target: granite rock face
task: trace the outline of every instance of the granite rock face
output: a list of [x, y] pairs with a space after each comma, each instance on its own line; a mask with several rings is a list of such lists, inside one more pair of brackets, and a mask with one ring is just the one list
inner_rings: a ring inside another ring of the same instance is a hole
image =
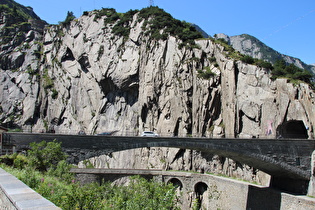
[[[5, 45], [1, 45], [0, 78], [0, 118], [1, 124], [36, 132], [53, 130], [58, 133], [76, 134], [81, 130], [88, 134], [117, 130], [116, 135], [139, 135], [142, 131], [152, 130], [164, 136], [191, 136], [216, 137], [274, 138], [283, 135], [295, 135], [290, 128], [295, 125], [301, 126], [296, 132], [308, 138], [314, 138], [314, 93], [307, 84], [292, 85], [285, 79], [271, 80], [269, 70], [232, 59], [222, 46], [209, 39], [196, 40], [196, 47], [180, 47], [181, 42], [178, 38], [170, 36], [165, 40], [155, 40], [145, 35], [143, 27], [144, 21], [139, 21], [136, 13], [130, 23], [130, 33], [128, 37], [118, 36], [112, 33], [113, 24], [104, 24], [106, 16], [96, 18], [93, 11], [64, 26], [56, 25], [46, 27], [43, 31], [30, 28], [23, 29], [23, 36], [15, 38]], [[183, 151], [178, 149], [145, 148], [134, 151], [118, 153], [114, 158], [104, 157], [92, 160], [96, 167], [123, 167], [127, 166], [146, 168], [158, 167], [168, 169], [207, 171], [217, 171], [244, 176], [252, 176], [244, 172], [239, 172], [243, 166], [239, 167], [234, 165], [227, 159], [194, 151]], [[0, 29], [6, 26], [5, 17], [1, 17]], [[205, 78], [201, 73], [211, 71], [213, 75]]]

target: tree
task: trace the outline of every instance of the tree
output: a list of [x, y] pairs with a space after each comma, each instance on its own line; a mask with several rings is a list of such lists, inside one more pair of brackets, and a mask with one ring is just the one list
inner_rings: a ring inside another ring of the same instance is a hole
[[28, 151], [29, 165], [41, 171], [46, 171], [51, 168], [55, 169], [59, 161], [65, 160], [66, 158], [66, 154], [62, 151], [61, 144], [54, 140], [53, 142], [49, 142], [43, 141], [39, 143], [34, 142], [30, 144], [31, 150]]
[[253, 57], [246, 55], [240, 59], [242, 61], [248, 64], [253, 64], [255, 61]]
[[60, 22], [61, 25], [66, 26], [69, 24], [70, 24], [70, 22], [76, 18], [74, 15], [75, 14], [71, 11], [68, 11], [67, 14], [66, 19], [62, 22]]

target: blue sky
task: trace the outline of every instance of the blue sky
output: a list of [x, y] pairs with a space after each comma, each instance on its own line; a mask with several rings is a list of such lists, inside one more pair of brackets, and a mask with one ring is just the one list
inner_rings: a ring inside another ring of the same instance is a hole
[[[254, 0], [224, 0], [220, 1], [216, 0], [196, 0], [192, 1], [166, 0], [153, 0], [155, 5], [163, 9], [177, 19], [193, 23], [198, 25], [206, 32], [212, 36], [217, 33], [224, 33], [230, 36], [244, 34], [249, 34], [256, 37], [267, 45], [283, 54], [289, 55], [300, 59], [307, 64], [311, 64], [315, 63], [315, 0], [292, 1], [280, 0], [266, 0], [262, 1]], [[85, 11], [104, 8], [114, 8], [118, 12], [126, 12], [131, 9], [141, 9], [149, 5], [150, 0], [139, 0], [135, 1], [123, 0], [115, 0], [113, 1], [105, 0], [25, 0], [17, 0], [15, 1], [25, 6], [31, 6], [39, 17], [49, 23], [54, 24], [64, 20], [68, 11], [72, 11], [77, 18]]]

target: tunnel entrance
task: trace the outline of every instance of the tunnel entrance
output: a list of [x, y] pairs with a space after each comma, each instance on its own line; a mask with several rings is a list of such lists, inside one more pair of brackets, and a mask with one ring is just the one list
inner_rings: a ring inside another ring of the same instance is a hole
[[285, 122], [277, 128], [277, 134], [278, 134], [277, 138], [291, 138], [306, 139], [308, 138], [307, 127], [305, 126], [303, 121], [299, 120], [291, 120], [286, 122]]

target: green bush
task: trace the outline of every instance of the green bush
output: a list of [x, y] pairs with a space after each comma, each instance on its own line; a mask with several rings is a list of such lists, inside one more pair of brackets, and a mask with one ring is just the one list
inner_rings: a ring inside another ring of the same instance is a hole
[[21, 154], [15, 153], [13, 154], [7, 154], [0, 157], [0, 162], [18, 169], [21, 169], [28, 165], [28, 161], [27, 157]]
[[13, 162], [13, 166], [18, 169], [22, 169], [26, 167], [28, 164], [28, 159], [25, 155], [14, 153], [14, 155], [17, 154], [15, 157], [14, 161]]
[[205, 67], [205, 69], [203, 70], [198, 70], [198, 77], [205, 79], [209, 79], [214, 76], [215, 76], [215, 72], [214, 74], [211, 69], [209, 68], [211, 67]]
[[138, 10], [129, 10], [129, 11], [119, 16], [119, 20], [115, 25], [112, 30], [113, 33], [118, 36], [123, 36], [125, 40], [128, 36], [129, 36], [131, 27], [130, 26], [132, 19], [134, 15], [134, 14], [138, 12]]
[[44, 69], [42, 75], [43, 85], [45, 90], [47, 91], [47, 90], [52, 88], [54, 87], [54, 83], [53, 79], [49, 76], [48, 71], [48, 69]]
[[214, 63], [216, 63], [217, 62], [215, 57], [210, 57], [209, 60], [209, 62]]
[[52, 89], [52, 97], [53, 99], [57, 99], [58, 95], [58, 91], [56, 89]]
[[176, 194], [175, 189], [173, 185], [168, 185], [159, 182], [149, 181], [145, 179], [138, 176], [132, 178], [128, 187], [123, 186], [121, 187], [112, 188], [112, 193], [107, 193], [105, 198], [106, 200], [106, 207], [113, 209], [131, 209], [129, 210], [138, 209], [176, 209], [176, 200], [175, 202]]
[[272, 64], [266, 61], [260, 59], [254, 58], [250, 56], [246, 55], [245, 55], [239, 59], [242, 60], [240, 61], [247, 63], [247, 64], [251, 64], [261, 67], [271, 70], [273, 69], [273, 68]]
[[17, 153], [16, 153], [12, 155], [9, 155], [7, 154], [0, 157], [0, 163], [3, 163], [9, 166], [13, 166], [14, 162], [15, 157], [16, 159]]
[[69, 182], [74, 179], [74, 177], [72, 173], [69, 173], [70, 169], [74, 166], [66, 162], [66, 160], [62, 160], [60, 161], [59, 161], [56, 167], [57, 168], [50, 168], [47, 173], [48, 175], [57, 177], [62, 179], [68, 182]]
[[265, 68], [271, 70], [273, 69], [273, 65], [269, 62], [259, 59], [257, 59], [256, 58], [255, 63], [257, 66]]
[[65, 160], [66, 158], [66, 154], [62, 152], [61, 145], [61, 143], [58, 143], [55, 139], [53, 142], [49, 142], [43, 141], [39, 143], [34, 142], [30, 144], [31, 150], [28, 151], [28, 155], [27, 156], [29, 160], [29, 165], [34, 168], [40, 171], [46, 171], [51, 168], [55, 169], [59, 161]]
[[246, 55], [240, 59], [241, 61], [246, 63], [249, 64], [254, 64], [255, 61], [253, 57]]
[[103, 8], [100, 10], [95, 10], [94, 13], [95, 14], [94, 21], [96, 21], [100, 18], [104, 16], [106, 16], [105, 20], [104, 20], [106, 24], [109, 23], [113, 23], [117, 20], [119, 19], [119, 15], [117, 13], [115, 9], [111, 8]]

